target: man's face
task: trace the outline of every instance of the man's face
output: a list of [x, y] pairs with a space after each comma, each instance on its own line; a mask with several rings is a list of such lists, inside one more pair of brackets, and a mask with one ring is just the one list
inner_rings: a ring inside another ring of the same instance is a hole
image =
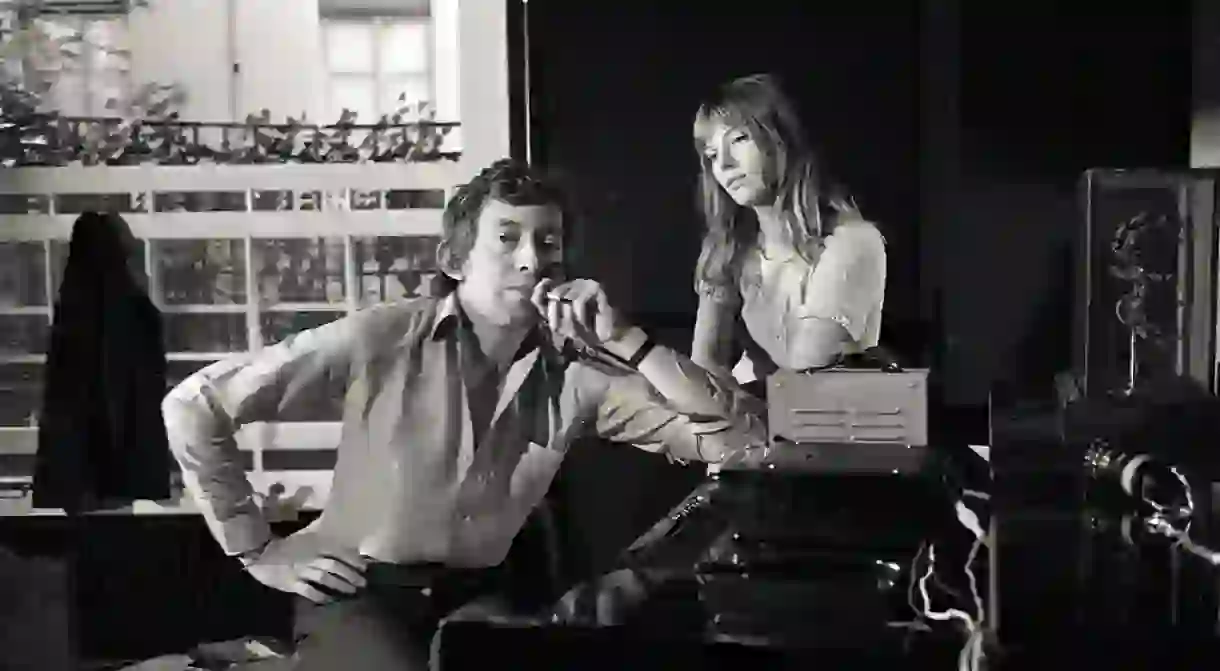
[[535, 310], [530, 301], [533, 288], [543, 277], [550, 276], [561, 267], [563, 256], [563, 225], [561, 209], [555, 205], [511, 205], [499, 200], [491, 199], [484, 204], [477, 222], [475, 240], [462, 269], [463, 294], [479, 302], [482, 310], [515, 321], [534, 314]]

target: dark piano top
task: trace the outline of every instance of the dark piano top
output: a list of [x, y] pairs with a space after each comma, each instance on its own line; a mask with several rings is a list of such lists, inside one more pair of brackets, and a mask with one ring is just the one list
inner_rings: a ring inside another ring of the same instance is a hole
[[[806, 589], [798, 602], [823, 604], [821, 632], [794, 639], [790, 636], [729, 637], [709, 635], [707, 581], [701, 591], [693, 569], [653, 597], [651, 615], [624, 627], [587, 627], [534, 624], [455, 623], [445, 627], [440, 638], [445, 670], [472, 668], [460, 660], [481, 650], [496, 649], [506, 663], [516, 652], [522, 668], [543, 659], [554, 668], [743, 668], [810, 668], [808, 664], [884, 662], [892, 668], [956, 668], [966, 638], [958, 627], [933, 624], [928, 632], [893, 625], [910, 616], [904, 593], [908, 583], [899, 577], [886, 590], [881, 571], [870, 574], [860, 568], [870, 564], [899, 563], [904, 574], [910, 569], [911, 549], [921, 538], [937, 541], [946, 574], [958, 572], [971, 539], [956, 522], [951, 508], [965, 472], [979, 473], [979, 463], [962, 464], [963, 448], [932, 448], [942, 453], [928, 473], [896, 478], [826, 478], [815, 484], [822, 512], [806, 517], [808, 529], [820, 529], [840, 564], [855, 569], [830, 569], [835, 562], [820, 561], [824, 571], [802, 587], [790, 582], [784, 590]], [[1061, 427], [1035, 412], [1013, 417], [1019, 430], [996, 438], [990, 449], [996, 480], [992, 550], [974, 566], [988, 601], [987, 669], [1027, 669], [1077, 656], [1091, 668], [1215, 668], [1217, 643], [1217, 572], [1163, 542], [1132, 545], [1121, 538], [1121, 519], [1084, 508], [1073, 487], [1081, 459], [1063, 452]], [[816, 483], [798, 484], [781, 473], [766, 490], [771, 503], [791, 501]], [[1210, 486], [1198, 493], [1197, 539], [1210, 540]], [[949, 581], [949, 589], [962, 589], [964, 583]], [[876, 617], [888, 607], [893, 616]]]

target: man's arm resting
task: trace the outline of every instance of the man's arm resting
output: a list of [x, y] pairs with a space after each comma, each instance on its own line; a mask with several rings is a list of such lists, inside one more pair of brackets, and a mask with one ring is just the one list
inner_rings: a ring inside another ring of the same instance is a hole
[[727, 460], [751, 464], [760, 463], [767, 444], [767, 435], [764, 418], [765, 406], [757, 399], [739, 390], [725, 389], [723, 398], [717, 400], [714, 413], [696, 413], [679, 410], [641, 374], [603, 374], [604, 390], [597, 408], [596, 432], [603, 438], [617, 442], [630, 443], [644, 450], [664, 454], [677, 460], [721, 463]]
[[[735, 396], [741, 391], [733, 381], [721, 378], [693, 363], [689, 358], [661, 345], [654, 345], [637, 364], [636, 369], [672, 408], [684, 413], [732, 420], [738, 409]], [[629, 329], [620, 337], [604, 344], [605, 349], [618, 358], [629, 361], [650, 344], [649, 335], [637, 327]]]

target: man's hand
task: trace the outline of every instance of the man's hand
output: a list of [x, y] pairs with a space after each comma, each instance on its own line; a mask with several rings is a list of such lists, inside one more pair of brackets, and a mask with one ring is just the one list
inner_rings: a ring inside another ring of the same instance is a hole
[[299, 533], [288, 537], [273, 540], [257, 558], [247, 564], [246, 571], [262, 584], [277, 590], [302, 596], [316, 603], [328, 603], [341, 596], [354, 594], [367, 585], [363, 574], [368, 562], [356, 552], [337, 550], [318, 551], [315, 537], [309, 533]]
[[580, 279], [556, 285], [551, 279], [543, 279], [535, 288], [531, 299], [551, 329], [556, 333], [593, 348], [602, 348], [623, 338], [631, 329], [616, 309], [611, 306], [601, 285], [594, 280]]

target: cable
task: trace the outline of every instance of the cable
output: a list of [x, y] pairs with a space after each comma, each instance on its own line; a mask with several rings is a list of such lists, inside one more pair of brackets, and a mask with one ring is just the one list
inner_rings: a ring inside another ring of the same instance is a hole
[[[976, 513], [959, 500], [955, 504], [957, 519], [971, 534], [974, 538], [963, 568], [966, 575], [975, 612], [971, 614], [959, 608], [950, 608], [940, 611], [934, 610], [928, 586], [929, 581], [936, 581], [936, 544], [926, 544], [927, 564], [922, 576], [918, 580], [914, 579], [919, 563], [926, 551], [922, 544], [911, 566], [912, 581], [922, 600], [922, 608], [916, 603], [908, 587], [908, 602], [920, 618], [941, 622], [960, 621], [967, 631], [967, 639], [959, 655], [959, 671], [980, 671], [983, 660], [984, 624], [986, 612], [973, 567], [980, 551], [987, 543], [987, 537]], [[989, 496], [985, 493], [966, 490], [963, 495], [989, 501]]]
[[982, 658], [981, 635], [981, 625], [970, 614], [957, 608], [949, 608], [942, 611], [933, 610], [927, 584], [934, 572], [936, 555], [934, 543], [928, 547], [928, 565], [923, 575], [918, 582], [918, 590], [923, 602], [922, 616], [935, 621], [947, 622], [956, 620], [962, 623], [968, 634], [966, 644], [959, 655], [959, 671], [978, 671]]

